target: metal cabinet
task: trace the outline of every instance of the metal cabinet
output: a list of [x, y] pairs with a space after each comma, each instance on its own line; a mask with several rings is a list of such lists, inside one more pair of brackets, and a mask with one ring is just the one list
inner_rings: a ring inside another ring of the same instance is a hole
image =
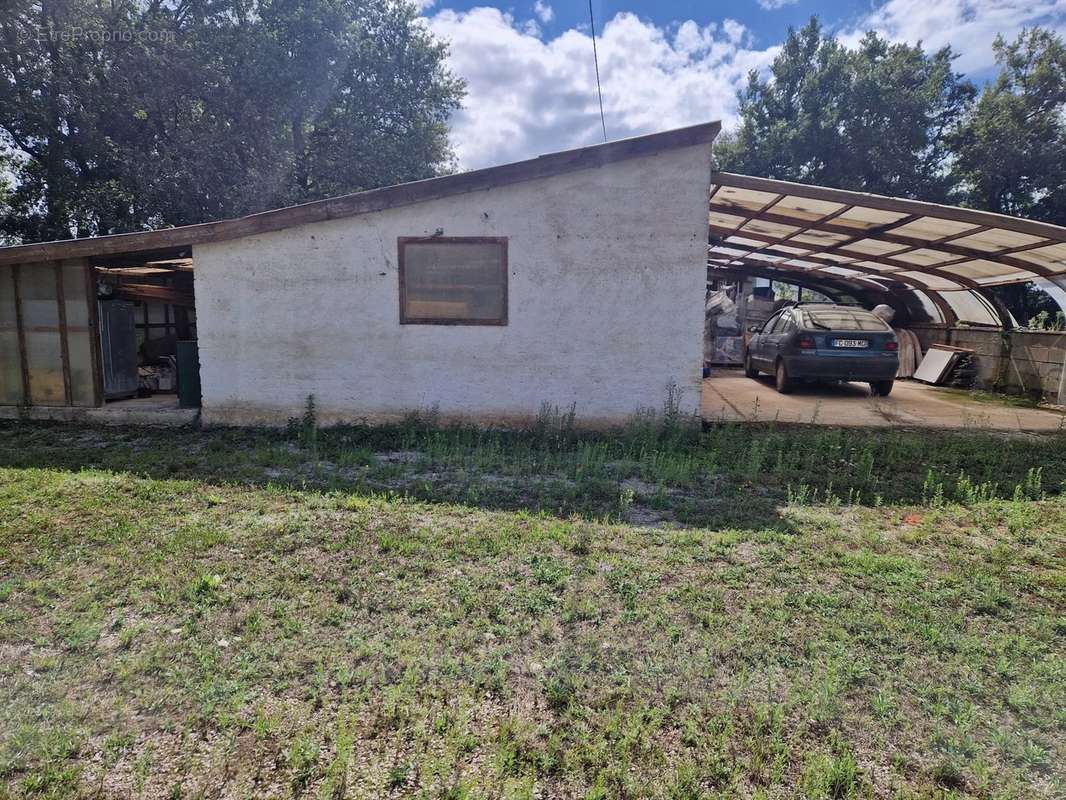
[[136, 395], [138, 388], [138, 363], [134, 308], [134, 304], [123, 300], [99, 300], [99, 315], [102, 374], [105, 398], [110, 400]]

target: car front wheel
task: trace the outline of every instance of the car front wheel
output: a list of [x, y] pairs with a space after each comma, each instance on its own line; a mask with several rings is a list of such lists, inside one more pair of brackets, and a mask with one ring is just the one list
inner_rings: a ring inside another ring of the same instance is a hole
[[744, 373], [747, 378], [758, 378], [759, 372], [753, 365], [750, 353], [745, 356], [744, 367]]
[[894, 380], [885, 380], [881, 381], [875, 381], [870, 383], [871, 389], [871, 393], [875, 396], [887, 397], [892, 391], [894, 384]]
[[792, 379], [788, 375], [784, 361], [778, 361], [775, 375], [776, 379], [776, 388], [779, 393], [783, 394], [787, 394], [791, 392], [793, 387]]

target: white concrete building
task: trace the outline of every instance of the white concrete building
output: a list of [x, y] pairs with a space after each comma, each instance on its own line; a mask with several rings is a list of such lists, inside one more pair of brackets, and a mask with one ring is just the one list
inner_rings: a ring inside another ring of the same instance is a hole
[[[661, 407], [672, 384], [680, 389], [684, 411], [699, 411], [711, 148], [718, 122], [540, 157], [530, 161], [392, 187], [230, 221], [147, 233], [0, 250], [0, 272], [0, 291], [13, 300], [51, 246], [91, 270], [117, 276], [116, 293], [134, 300], [178, 302], [156, 289], [138, 297], [145, 270], [191, 267], [202, 391], [202, 421], [208, 424], [281, 424], [302, 413], [309, 395], [314, 395], [320, 421], [387, 420], [418, 410], [436, 409], [441, 417], [512, 423], [533, 421], [543, 404], [576, 409], [578, 424], [620, 424], [640, 407]], [[71, 389], [69, 354], [42, 364], [40, 340], [27, 353], [22, 374], [7, 369], [5, 397], [34, 401], [47, 381], [72, 415], [80, 393]], [[98, 374], [91, 403], [94, 407], [106, 393]], [[48, 340], [73, 336], [57, 322]]]
[[[896, 325], [914, 331], [923, 347], [960, 341], [976, 353], [985, 378], [1017, 374], [1023, 388], [1066, 399], [1065, 336], [1029, 338], [1005, 350], [1005, 333], [1018, 325], [991, 287], [1031, 281], [1061, 300], [1066, 286], [1066, 227], [972, 210], [712, 170], [712, 147], [721, 125], [711, 123], [538, 157], [527, 161], [369, 191], [235, 219], [149, 232], [0, 248], [0, 417], [89, 418], [135, 422], [202, 419], [206, 424], [281, 424], [301, 415], [312, 394], [321, 422], [384, 421], [422, 410], [481, 423], [527, 424], [545, 405], [575, 411], [578, 425], [621, 424], [640, 408], [662, 408], [670, 386], [680, 391], [681, 410], [718, 420], [717, 396], [702, 381], [707, 292], [726, 285], [754, 293], [753, 280], [813, 290], [832, 301], [892, 306]], [[739, 318], [721, 335], [741, 345], [749, 324]], [[183, 409], [170, 393], [176, 378]]]
[[688, 411], [699, 409], [706, 249], [706, 198], [709, 192], [711, 127], [704, 127], [681, 144], [632, 153], [609, 146], [594, 148], [608, 158], [524, 180], [466, 190], [459, 175], [455, 192], [399, 206], [193, 247], [203, 394], [203, 420], [208, 423], [279, 423], [298, 413], [313, 392], [322, 420], [386, 419], [411, 410], [437, 407], [442, 416], [508, 422], [533, 420], [543, 403], [576, 408], [579, 422], [622, 422], [639, 406], [661, 406], [671, 381], [681, 387]]

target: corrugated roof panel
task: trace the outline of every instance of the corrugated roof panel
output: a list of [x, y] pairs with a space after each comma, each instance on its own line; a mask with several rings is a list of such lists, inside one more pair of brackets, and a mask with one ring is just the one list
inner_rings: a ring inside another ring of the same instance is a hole
[[853, 251], [865, 255], [887, 255], [905, 249], [906, 245], [888, 242], [876, 239], [866, 238], [848, 244], [841, 248], [842, 250]]
[[771, 213], [787, 216], [808, 222], [820, 219], [836, 212], [845, 207], [843, 204], [809, 198], [787, 196], [769, 209]]
[[865, 268], [875, 270], [884, 273], [895, 273], [900, 271], [900, 268], [893, 266], [870, 261], [856, 261], [852, 262], [857, 266], [861, 266]]
[[737, 228], [745, 222], [746, 218], [738, 216], [712, 211], [709, 216], [709, 221], [710, 225], [733, 229]]
[[777, 238], [786, 238], [799, 231], [801, 228], [781, 224], [763, 221], [763, 220], [750, 220], [740, 231], [741, 235], [745, 231], [751, 233], [760, 234]]
[[899, 277], [906, 278], [910, 280], [918, 282], [927, 288], [936, 291], [946, 291], [961, 290], [966, 287], [960, 284], [942, 277], [918, 271], [906, 271], [897, 273]]
[[[986, 278], [995, 278], [1017, 273], [1017, 268], [989, 260], [977, 259], [939, 267], [940, 270], [974, 280]], [[1035, 273], [1030, 276], [1036, 278]]]
[[948, 262], [958, 261], [960, 256], [929, 248], [920, 248], [912, 251], [899, 253], [892, 256], [896, 260], [906, 261], [908, 263], [923, 266], [929, 266], [933, 267]]
[[775, 254], [763, 251], [765, 252], [749, 253], [746, 257], [762, 261], [774, 263], [781, 263], [789, 260], [788, 256]]
[[[934, 298], [942, 292], [966, 292], [975, 288], [1066, 276], [1066, 227], [970, 209], [725, 173], [714, 173], [718, 204], [734, 203], [738, 213], [715, 216], [720, 232], [732, 230], [751, 251], [741, 258], [764, 264], [771, 270], [802, 275], [801, 269], [856, 283], [864, 281], [884, 288], [921, 287]], [[979, 304], [959, 315], [963, 320], [988, 322], [988, 315]], [[923, 309], [932, 318], [943, 318], [924, 296]], [[973, 305], [969, 294], [959, 294], [961, 304]], [[737, 227], [741, 209], [747, 221]]]
[[788, 265], [792, 267], [799, 267], [806, 270], [815, 271], [823, 269], [823, 265], [800, 258], [788, 260]]
[[1042, 247], [1013, 254], [1011, 258], [1029, 262], [1057, 272], [1066, 271], [1066, 244], [1055, 244], [1046, 247]]
[[[788, 244], [775, 244], [773, 245], [766, 245], [774, 248], [776, 250], [796, 255], [807, 255], [811, 253], [811, 248], [805, 248], [795, 247]], [[797, 241], [795, 238], [787, 240], [791, 243]]]
[[952, 243], [962, 246], [989, 252], [1001, 251], [1009, 248], [1022, 247], [1044, 241], [1039, 237], [998, 228], [988, 230], [957, 239]]
[[713, 252], [720, 255], [735, 256], [739, 257], [748, 255], [749, 251], [741, 248], [731, 248], [727, 244], [716, 246], [713, 250]]
[[893, 223], [905, 218], [906, 214], [860, 206], [855, 206], [833, 220], [833, 223], [861, 229], [866, 229]]
[[973, 224], [932, 217], [922, 217], [918, 219], [893, 229], [891, 233], [909, 237], [930, 240], [940, 239], [980, 227]]
[[911, 294], [917, 298], [923, 311], [928, 315], [929, 319], [935, 323], [944, 323], [945, 319], [942, 311], [931, 299], [928, 294], [920, 290], [914, 289]]
[[994, 310], [990, 308], [987, 302], [971, 291], [949, 291], [940, 293], [941, 297], [948, 303], [960, 321], [988, 325], [1000, 326], [1000, 321]]
[[752, 211], [756, 211], [761, 209], [780, 195], [775, 193], [727, 186], [721, 186], [713, 196], [713, 202], [737, 207]]
[[1024, 271], [1016, 272], [997, 277], [993, 277], [978, 279], [975, 282], [983, 287], [988, 287], [1029, 282], [1034, 279], [1033, 275]]
[[844, 276], [847, 277], [857, 277], [867, 274], [862, 272], [842, 267], [824, 267], [820, 270], [826, 273]]
[[737, 235], [730, 235], [724, 240], [725, 244], [740, 244], [758, 248], [766, 246], [764, 242]]
[[849, 237], [839, 234], [813, 228], [803, 233], [795, 236], [790, 240], [820, 247], [830, 247], [843, 242], [847, 241]]

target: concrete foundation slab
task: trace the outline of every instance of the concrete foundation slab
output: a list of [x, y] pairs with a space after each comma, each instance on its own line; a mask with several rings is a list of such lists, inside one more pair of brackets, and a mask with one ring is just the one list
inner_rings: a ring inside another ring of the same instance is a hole
[[197, 422], [200, 410], [196, 408], [180, 408], [176, 395], [163, 394], [142, 398], [135, 398], [110, 402], [99, 408], [84, 408], [33, 406], [26, 408], [19, 408], [11, 406], [0, 406], [0, 419], [24, 419], [42, 421], [64, 421], [111, 425], [185, 426]]
[[750, 379], [735, 370], [718, 370], [703, 383], [702, 414], [705, 421], [728, 421], [800, 423], [855, 427], [919, 427], [950, 429], [970, 428], [997, 431], [1055, 432], [1066, 429], [1063, 413], [1037, 408], [1021, 407], [999, 402], [974, 399], [963, 392], [931, 386], [913, 381], [897, 381], [892, 394], [886, 398], [870, 396], [868, 385], [859, 383], [801, 385], [791, 395], [778, 394], [770, 377]]

